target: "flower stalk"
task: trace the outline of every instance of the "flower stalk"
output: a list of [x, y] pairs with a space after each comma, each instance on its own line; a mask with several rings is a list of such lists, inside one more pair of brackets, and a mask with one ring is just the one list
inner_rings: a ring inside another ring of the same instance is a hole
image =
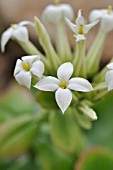
[[46, 68], [49, 69], [50, 65], [47, 59], [36, 47], [31, 41], [29, 41], [26, 43], [16, 40], [15, 40], [23, 49], [28, 55], [39, 55], [41, 60], [42, 60], [45, 65]]
[[57, 29], [56, 36], [56, 47], [58, 54], [62, 61], [63, 62], [72, 61], [72, 55], [70, 46], [66, 31], [65, 24], [64, 22], [60, 22], [60, 23], [56, 25], [56, 31]]
[[[105, 75], [108, 70], [108, 69], [105, 65], [104, 68], [98, 73], [94, 76], [93, 81], [93, 82], [98, 83], [105, 81]], [[109, 63], [109, 64], [113, 62], [113, 58], [112, 58]]]
[[86, 57], [87, 73], [89, 77], [90, 77], [96, 73], [99, 69], [99, 66], [102, 53], [103, 49], [106, 36], [106, 34], [104, 31], [103, 33], [101, 29], [99, 29], [99, 31], [95, 40], [93, 44], [89, 50], [86, 56]]
[[74, 69], [75, 67], [74, 74], [76, 76], [86, 77], [86, 73], [85, 68], [86, 70], [85, 65], [85, 61], [84, 63], [85, 59], [85, 40], [80, 40], [82, 41], [78, 41], [76, 44], [76, 49], [75, 56], [73, 61]]

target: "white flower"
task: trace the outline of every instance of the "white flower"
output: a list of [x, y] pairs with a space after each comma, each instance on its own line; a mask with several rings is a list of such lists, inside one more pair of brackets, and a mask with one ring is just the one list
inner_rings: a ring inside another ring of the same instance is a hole
[[101, 21], [101, 27], [102, 31], [106, 32], [110, 32], [113, 28], [113, 11], [112, 11], [110, 6], [109, 5], [108, 9], [96, 10], [91, 11], [90, 16], [89, 14], [89, 18], [91, 22], [97, 19], [100, 19]]
[[87, 34], [92, 27], [96, 25], [99, 21], [100, 20], [97, 20], [89, 24], [85, 24], [85, 20], [83, 16], [81, 14], [81, 10], [78, 11], [78, 16], [75, 22], [75, 24], [72, 23], [69, 19], [65, 18], [66, 20], [66, 22], [71, 29], [75, 34], [74, 37], [75, 35], [76, 41], [85, 40], [86, 39], [85, 34]]
[[56, 24], [64, 20], [65, 17], [69, 18], [71, 21], [73, 18], [74, 14], [73, 10], [71, 6], [67, 4], [60, 4], [56, 5], [50, 5], [46, 7], [43, 13], [43, 17], [46, 21]]
[[39, 81], [35, 86], [35, 88], [36, 88], [43, 91], [56, 91], [55, 94], [55, 98], [58, 105], [62, 111], [64, 113], [66, 109], [67, 109], [71, 102], [72, 98], [72, 94], [71, 90], [81, 91], [82, 92], [88, 92], [92, 90], [94, 90], [93, 89], [91, 85], [88, 80], [87, 80], [83, 78], [75, 77], [77, 78], [69, 78], [72, 76], [73, 72], [73, 65], [69, 62], [63, 64], [58, 68], [57, 73], [57, 78], [50, 76], [44, 78]]
[[23, 85], [30, 89], [31, 85], [32, 74], [33, 75], [34, 75], [38, 77], [39, 78], [41, 78], [44, 72], [44, 65], [42, 61], [40, 61], [40, 57], [36, 55], [31, 55], [33, 56], [26, 56], [22, 57], [22, 60], [19, 59], [17, 60], [14, 72], [14, 76], [17, 81], [20, 85]]
[[105, 76], [105, 80], [107, 85], [108, 85], [108, 89], [109, 91], [113, 89], [113, 63], [108, 64], [107, 66], [109, 70], [109, 72], [108, 70]]
[[34, 27], [34, 23], [33, 23], [29, 21], [23, 21], [17, 24], [12, 24], [10, 28], [9, 28], [4, 32], [3, 33], [1, 37], [1, 49], [3, 53], [5, 51], [5, 47], [7, 43], [12, 37], [13, 40], [13, 38], [23, 42], [27, 43], [29, 39], [28, 31], [26, 27], [24, 26], [26, 25], [30, 25]]

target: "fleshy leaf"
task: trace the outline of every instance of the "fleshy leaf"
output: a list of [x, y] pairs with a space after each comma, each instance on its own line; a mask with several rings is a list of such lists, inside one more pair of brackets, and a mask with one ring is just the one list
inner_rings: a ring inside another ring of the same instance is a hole
[[75, 166], [75, 170], [108, 170], [106, 169], [112, 170], [113, 168], [113, 153], [111, 151], [101, 148], [95, 148], [88, 150], [83, 153], [80, 157], [76, 165]]
[[3, 122], [0, 126], [0, 157], [5, 157], [17, 155], [21, 153], [27, 149], [31, 143], [34, 138], [36, 134], [37, 124], [33, 119], [33, 117], [29, 115], [24, 115], [19, 117], [13, 118], [11, 119]]
[[40, 162], [43, 169], [44, 170], [70, 170], [71, 168], [71, 162], [68, 156], [63, 153], [55, 147], [54, 148], [54, 144], [53, 146], [52, 143], [46, 139], [44, 140], [40, 140], [38, 149], [38, 157]]
[[45, 28], [42, 24], [37, 17], [35, 17], [35, 21], [37, 34], [39, 39], [39, 41], [43, 48], [46, 54], [49, 59], [49, 60], [53, 67], [54, 66], [56, 68], [57, 68], [59, 63], [59, 59], [53, 47], [49, 36]]
[[52, 112], [50, 115], [51, 132], [51, 136], [53, 141], [57, 147], [58, 147], [63, 151], [67, 153], [74, 153], [75, 151], [77, 152], [83, 147], [83, 143], [81, 142], [84, 142], [83, 137], [78, 127], [73, 118], [72, 113], [69, 108], [65, 113], [64, 115], [60, 112]]
[[43, 107], [47, 109], [57, 109], [58, 108], [57, 104], [55, 100], [55, 96], [54, 93], [48, 92], [43, 92], [41, 91], [37, 93], [36, 96], [36, 101]]
[[97, 102], [93, 107], [93, 108], [96, 112], [97, 114], [98, 112], [98, 120], [93, 123], [93, 127], [91, 131], [92, 132], [88, 132], [87, 130], [86, 134], [90, 144], [93, 145], [93, 144], [95, 145], [99, 145], [107, 147], [111, 149], [113, 149], [113, 141], [112, 143], [113, 139], [113, 113], [112, 115], [113, 111], [113, 91], [111, 91], [107, 96], [103, 97], [103, 99]]

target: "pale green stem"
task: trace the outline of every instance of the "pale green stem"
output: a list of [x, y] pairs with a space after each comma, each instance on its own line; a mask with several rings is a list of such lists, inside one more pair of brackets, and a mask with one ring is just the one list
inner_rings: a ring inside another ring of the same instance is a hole
[[94, 97], [93, 100], [96, 101], [101, 99], [108, 93], [107, 88], [103, 90], [102, 91], [97, 93]]
[[56, 26], [56, 32], [57, 30], [56, 35], [56, 45], [57, 51], [63, 63], [64, 62], [71, 61], [72, 59], [72, 55], [70, 46], [66, 31], [65, 24], [63, 21], [61, 22], [57, 25]]
[[[105, 80], [105, 75], [108, 69], [106, 65], [98, 74], [94, 77], [93, 82], [97, 83], [101, 82]], [[112, 58], [109, 63], [112, 63], [113, 62], [113, 58]]]
[[101, 57], [103, 49], [105, 37], [106, 37], [106, 33], [104, 33], [100, 28], [99, 31], [95, 40], [93, 44], [89, 50], [89, 51], [86, 56], [86, 62], [85, 62], [87, 66], [87, 73], [89, 76], [90, 77], [95, 73], [98, 71]]
[[93, 94], [92, 97], [93, 101], [95, 101], [103, 98], [108, 92], [107, 88], [108, 88], [106, 83], [104, 82], [97, 84], [94, 88]]
[[107, 89], [107, 84], [104, 82], [97, 84], [94, 88], [94, 90], [99, 91], [99, 90], [103, 90]]
[[77, 103], [78, 103], [78, 99], [76, 95], [73, 93], [72, 92], [73, 98], [73, 100]]
[[29, 41], [26, 43], [25, 43], [21, 41], [15, 40], [23, 49], [28, 55], [39, 55], [41, 60], [43, 61], [47, 69], [50, 67], [49, 63], [46, 57], [35, 47], [33, 43]]
[[74, 69], [74, 75], [77, 76], [86, 77], [85, 64], [84, 60], [85, 62], [85, 41], [83, 40], [79, 41], [76, 43], [76, 50], [75, 57], [73, 61]]

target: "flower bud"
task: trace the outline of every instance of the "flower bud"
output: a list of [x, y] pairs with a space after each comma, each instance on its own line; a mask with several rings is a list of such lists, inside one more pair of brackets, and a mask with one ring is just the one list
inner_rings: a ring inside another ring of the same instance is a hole
[[58, 4], [56, 5], [50, 5], [46, 7], [43, 13], [43, 18], [48, 22], [50, 22], [54, 24], [58, 24], [59, 22], [63, 21], [65, 17], [66, 17], [71, 20], [73, 19], [74, 14], [73, 10], [71, 6], [67, 4]]
[[101, 19], [101, 30], [107, 33], [108, 32], [112, 31], [113, 27], [113, 12], [111, 8], [111, 6], [109, 6], [108, 9], [96, 10], [91, 11], [90, 16], [89, 14], [89, 18], [91, 22], [97, 19]]

